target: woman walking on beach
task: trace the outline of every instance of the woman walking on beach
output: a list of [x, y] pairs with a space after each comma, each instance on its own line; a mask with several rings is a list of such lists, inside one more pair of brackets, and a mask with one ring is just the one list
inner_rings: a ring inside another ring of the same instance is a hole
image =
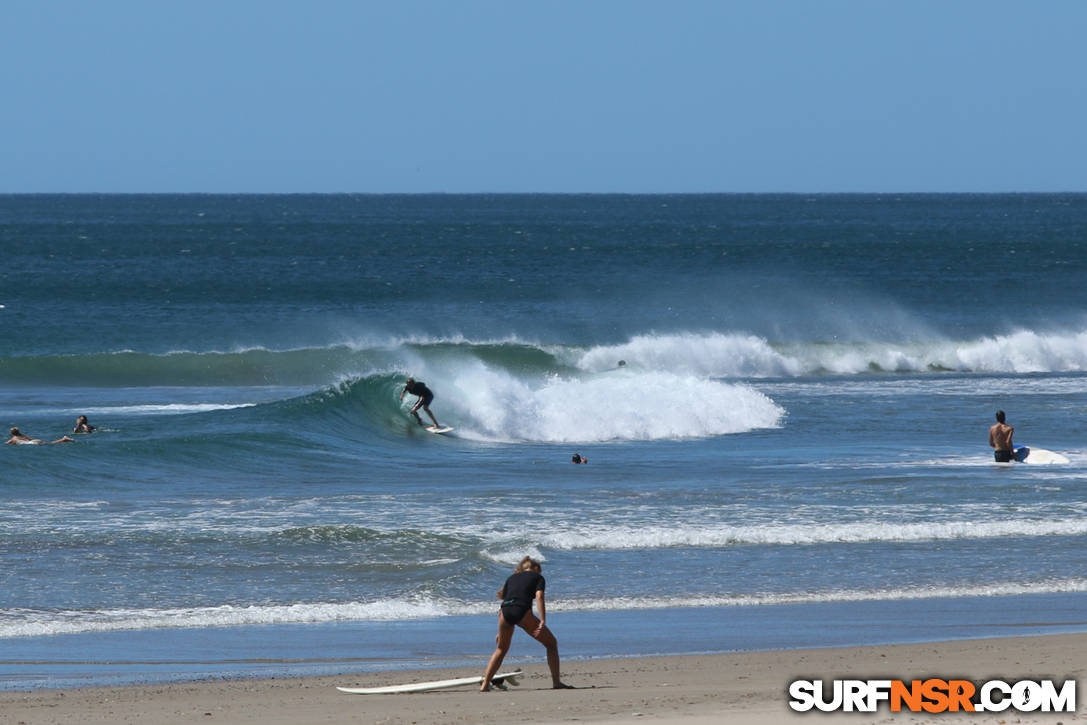
[[[556, 638], [546, 626], [546, 611], [544, 595], [545, 580], [541, 573], [540, 562], [526, 556], [519, 564], [497, 595], [502, 602], [498, 623], [497, 645], [484, 673], [481, 692], [488, 692], [493, 677], [499, 668], [510, 646], [515, 626], [520, 626], [534, 638], [545, 646], [554, 690], [571, 688], [560, 681], [560, 662]], [[533, 600], [539, 613], [539, 619], [532, 612]]]

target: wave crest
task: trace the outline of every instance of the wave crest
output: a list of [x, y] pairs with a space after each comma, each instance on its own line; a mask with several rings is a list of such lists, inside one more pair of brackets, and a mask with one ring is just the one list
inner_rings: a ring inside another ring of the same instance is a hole
[[683, 332], [637, 335], [624, 342], [584, 346], [516, 339], [483, 341], [451, 338], [369, 340], [298, 349], [251, 348], [233, 351], [176, 351], [162, 354], [130, 351], [0, 358], [0, 380], [18, 383], [52, 383], [61, 379], [71, 384], [109, 386], [156, 385], [256, 386], [263, 385], [319, 386], [366, 375], [444, 370], [456, 365], [479, 363], [520, 376], [596, 374], [617, 370], [621, 360], [629, 370], [711, 378], [767, 378], [826, 374], [847, 375], [874, 372], [926, 372], [942, 370], [971, 373], [1062, 373], [1087, 371], [1087, 329], [1041, 332], [1023, 330], [959, 341], [942, 338], [884, 341], [811, 340], [800, 342], [776, 342], [744, 332]]
[[715, 436], [777, 426], [786, 412], [764, 394], [748, 386], [662, 372], [625, 372], [587, 379], [555, 376], [532, 382], [482, 365], [459, 371], [446, 394], [455, 410], [452, 417], [464, 422], [457, 424], [462, 436], [499, 441], [522, 440], [538, 442], [592, 442], [616, 440], [652, 440]]
[[804, 373], [801, 362], [773, 349], [767, 341], [754, 335], [713, 333], [704, 335], [694, 334], [644, 335], [635, 337], [623, 344], [594, 347], [577, 358], [574, 363], [580, 370], [601, 371], [617, 367], [620, 361], [639, 369], [675, 371], [707, 377], [743, 377], [792, 376]]
[[647, 370], [663, 370], [719, 378], [747, 377], [751, 378], [784, 377], [825, 374], [850, 375], [874, 372], [916, 373], [947, 371], [970, 373], [1062, 373], [1087, 371], [1087, 330], [1043, 333], [1022, 330], [1011, 333], [962, 341], [935, 339], [898, 342], [870, 341], [837, 342], [832, 341], [774, 344], [763, 338], [748, 334], [694, 333], [637, 336], [623, 344], [597, 346], [571, 357], [571, 364], [582, 370], [597, 372], [615, 368], [621, 359], [628, 367]]
[[[10, 610], [0, 616], [0, 640], [23, 637], [131, 630], [151, 630], [356, 621], [386, 622], [468, 615], [491, 615], [495, 609], [492, 602], [423, 596], [414, 598], [394, 598], [365, 602], [316, 602], [275, 605], [230, 605], [169, 609], [128, 609], [48, 611], [24, 609]], [[931, 587], [861, 590], [829, 590], [659, 597], [618, 597], [549, 600], [548, 610], [567, 612], [667, 609], [671, 608], [741, 606], [767, 606], [806, 603], [910, 600], [914, 599], [1007, 596], [1049, 593], [1074, 593], [1087, 591], [1087, 579], [1067, 578], [1018, 583], [1001, 582], [970, 584], [957, 587]]]
[[573, 529], [550, 534], [541, 541], [541, 545], [562, 550], [636, 550], [678, 547], [713, 548], [743, 545], [805, 545], [884, 542], [910, 542], [1068, 536], [1075, 537], [1087, 535], [1087, 521], [1077, 519], [1039, 520], [1026, 519], [980, 521], [960, 520], [890, 524], [884, 521], [825, 524], [808, 523], [740, 526], [727, 525], [678, 527], [670, 526], [640, 526], [635, 528]]

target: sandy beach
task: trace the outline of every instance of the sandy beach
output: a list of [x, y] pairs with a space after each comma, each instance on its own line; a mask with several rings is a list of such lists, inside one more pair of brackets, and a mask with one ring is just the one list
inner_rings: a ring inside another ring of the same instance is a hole
[[217, 723], [230, 725], [308, 723], [382, 723], [393, 724], [522, 722], [543, 725], [574, 722], [622, 724], [652, 722], [765, 724], [806, 720], [827, 723], [1074, 723], [1087, 721], [1080, 692], [1075, 713], [945, 713], [935, 714], [891, 713], [885, 703], [877, 713], [794, 713], [788, 706], [787, 686], [793, 679], [898, 679], [957, 678], [980, 682], [990, 680], [1076, 679], [1080, 688], [1087, 672], [1087, 634], [1055, 635], [900, 645], [690, 656], [570, 661], [563, 664], [564, 679], [578, 690], [552, 691], [544, 662], [524, 666], [525, 675], [518, 687], [482, 694], [471, 687], [437, 692], [400, 695], [351, 695], [338, 692], [335, 686], [366, 687], [480, 674], [467, 668], [296, 678], [197, 682], [177, 684], [0, 693], [0, 721], [5, 725], [45, 725], [55, 723], [168, 725], [174, 723]]

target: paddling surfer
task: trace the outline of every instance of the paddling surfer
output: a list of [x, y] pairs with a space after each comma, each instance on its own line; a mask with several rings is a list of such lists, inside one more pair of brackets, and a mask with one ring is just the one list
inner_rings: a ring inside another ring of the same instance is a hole
[[12, 427], [9, 432], [10, 437], [6, 444], [15, 445], [44, 445], [71, 442], [75, 440], [66, 436], [56, 440], [46, 442], [39, 439], [35, 439], [23, 434], [17, 427]]
[[[481, 692], [488, 692], [493, 677], [498, 670], [511, 644], [515, 626], [519, 626], [545, 646], [554, 689], [572, 689], [560, 680], [560, 662], [556, 638], [546, 625], [546, 611], [544, 595], [546, 582], [541, 573], [542, 568], [539, 562], [526, 556], [519, 564], [497, 595], [502, 601], [498, 622], [498, 633], [496, 637], [496, 648], [489, 661], [483, 677]], [[535, 602], [539, 618], [532, 613], [533, 602]]]
[[1005, 422], [1006, 417], [1004, 410], [998, 410], [995, 415], [997, 423], [989, 428], [989, 443], [994, 449], [995, 462], [1012, 462], [1014, 455], [1012, 439], [1014, 428]]
[[401, 402], [405, 394], [408, 393], [418, 396], [418, 399], [412, 407], [410, 411], [420, 425], [425, 425], [418, 413], [418, 409], [422, 408], [432, 420], [436, 429], [441, 427], [429, 407], [435, 396], [431, 390], [422, 382], [409, 377], [406, 382], [400, 396]]

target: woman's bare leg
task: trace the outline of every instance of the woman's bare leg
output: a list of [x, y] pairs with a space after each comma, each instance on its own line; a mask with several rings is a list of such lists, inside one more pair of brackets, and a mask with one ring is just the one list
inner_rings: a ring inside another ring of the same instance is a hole
[[552, 686], [556, 689], [561, 689], [569, 687], [560, 680], [560, 660], [556, 638], [545, 624], [541, 630], [539, 619], [529, 611], [519, 623], [521, 627], [538, 641], [545, 646], [547, 653], [547, 660], [552, 680]]
[[505, 656], [509, 649], [514, 631], [514, 627], [508, 624], [500, 612], [498, 619], [498, 633], [496, 639], [496, 648], [489, 661], [484, 674], [480, 690], [484, 692], [490, 689], [491, 680], [500, 667]]

